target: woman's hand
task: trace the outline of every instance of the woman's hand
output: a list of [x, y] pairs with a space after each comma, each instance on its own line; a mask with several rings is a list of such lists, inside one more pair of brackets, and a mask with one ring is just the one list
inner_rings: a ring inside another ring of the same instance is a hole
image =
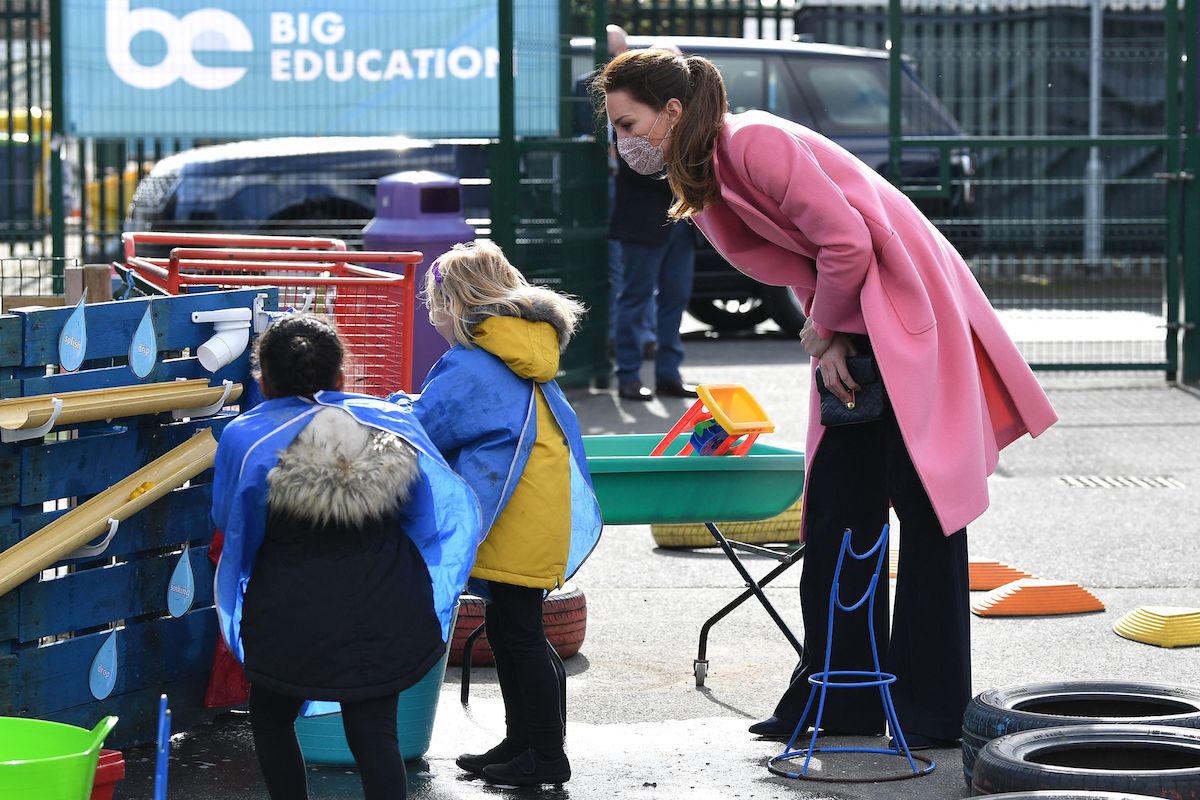
[[825, 386], [844, 403], [853, 402], [853, 393], [861, 388], [854, 380], [849, 371], [846, 361], [847, 357], [857, 355], [857, 351], [850, 337], [841, 333], [834, 333], [828, 342], [819, 360], [822, 378]]
[[813, 325], [811, 317], [807, 317], [801, 330], [800, 339], [803, 348], [811, 357], [819, 359], [824, 354], [833, 338], [823, 338], [818, 335]]

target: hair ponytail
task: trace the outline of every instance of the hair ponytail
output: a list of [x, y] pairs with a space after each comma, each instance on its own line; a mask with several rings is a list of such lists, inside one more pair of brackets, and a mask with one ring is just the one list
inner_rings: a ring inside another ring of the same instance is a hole
[[683, 101], [684, 111], [673, 132], [667, 171], [668, 180], [675, 196], [675, 201], [668, 211], [672, 218], [683, 219], [701, 211], [719, 195], [713, 164], [713, 154], [728, 106], [727, 97], [723, 79], [715, 65], [707, 59], [699, 56], [691, 56], [686, 59], [690, 87]]
[[605, 94], [614, 91], [625, 91], [636, 101], [659, 111], [674, 97], [683, 104], [683, 114], [673, 127], [666, 172], [675, 200], [668, 212], [672, 218], [683, 219], [701, 211], [719, 195], [713, 167], [713, 153], [728, 107], [727, 97], [723, 79], [713, 62], [699, 56], [684, 57], [663, 49], [627, 51], [610, 62], [593, 84], [594, 89]]

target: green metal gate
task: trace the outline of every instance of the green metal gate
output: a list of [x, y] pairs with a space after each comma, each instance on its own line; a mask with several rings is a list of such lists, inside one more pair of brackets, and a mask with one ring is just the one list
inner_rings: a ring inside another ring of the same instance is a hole
[[[1095, 130], [1089, 129], [1093, 17], [1087, 7], [1009, 2], [982, 4], [925, 0], [892, 0], [887, 6], [859, 0], [812, 4], [789, 0], [614, 0], [607, 4], [613, 20], [635, 34], [683, 34], [792, 39], [891, 49], [897, 79], [902, 57], [962, 125], [965, 136], [932, 140], [904, 134], [909, 117], [899, 103], [890, 106], [894, 165], [904, 147], [941, 151], [941, 175], [904, 186], [915, 197], [974, 196], [967, 213], [955, 202], [933, 220], [961, 250], [1032, 364], [1043, 370], [1154, 370], [1195, 383], [1200, 375], [1200, 182], [1192, 179], [1199, 167], [1195, 59], [1182, 59], [1197, 50], [1196, 0], [1153, 6], [1108, 0], [1099, 21], [1102, 101]], [[956, 168], [968, 154], [973, 175]]]
[[[891, 175], [896, 175], [904, 148], [937, 149], [942, 169], [933, 186], [900, 184], [913, 196], [944, 196], [967, 189], [975, 198], [971, 214], [934, 221], [956, 242], [964, 242], [972, 269], [1028, 360], [1041, 370], [1162, 370], [1170, 379], [1179, 375], [1184, 241], [1184, 147], [1180, 68], [1186, 51], [1178, 5], [1168, 1], [1161, 10], [1133, 12], [1097, 6], [1093, 9], [1037, 9], [1005, 13], [942, 9], [926, 3], [915, 9], [890, 0], [888, 38], [891, 49], [891, 95], [895, 98], [906, 61], [965, 127], [964, 136], [921, 137], [906, 135], [910, 112], [901, 102], [890, 105]], [[968, 153], [974, 174], [952, 171], [952, 153]]]

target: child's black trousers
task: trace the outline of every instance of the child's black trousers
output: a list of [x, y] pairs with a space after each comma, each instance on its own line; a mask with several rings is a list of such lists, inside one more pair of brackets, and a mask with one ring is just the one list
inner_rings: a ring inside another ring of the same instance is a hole
[[543, 757], [552, 757], [563, 753], [565, 675], [560, 672], [560, 665], [547, 642], [543, 622], [544, 590], [489, 581], [492, 596], [485, 609], [486, 634], [494, 657], [506, 715], [506, 738], [516, 742], [526, 742]]
[[[362, 701], [342, 703], [342, 716], [345, 735], [360, 772], [366, 800], [403, 800], [407, 795], [405, 765], [398, 748], [397, 719], [398, 693]], [[304, 800], [308, 798], [304, 760], [295, 734], [294, 723], [304, 701], [252, 684], [249, 703], [255, 749], [271, 800]]]

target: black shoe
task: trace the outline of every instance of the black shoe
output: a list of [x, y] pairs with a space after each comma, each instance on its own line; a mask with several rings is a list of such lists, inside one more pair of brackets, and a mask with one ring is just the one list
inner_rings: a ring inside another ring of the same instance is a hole
[[490, 765], [502, 764], [521, 754], [526, 749], [525, 745], [506, 738], [499, 744], [483, 754], [462, 754], [456, 760], [456, 765], [461, 769], [472, 774], [481, 775], [484, 768]]
[[694, 398], [698, 396], [696, 386], [691, 384], [686, 384], [677, 380], [675, 381], [659, 381], [656, 385], [656, 390], [657, 394], [665, 396], [684, 398]]
[[621, 399], [647, 402], [653, 400], [654, 394], [639, 382], [635, 381], [620, 384], [618, 388], [618, 395]]
[[780, 738], [789, 739], [795, 731], [796, 723], [784, 721], [774, 715], [764, 720], [751, 725], [748, 729], [750, 733], [765, 738], [776, 739]]
[[519, 755], [505, 763], [490, 765], [483, 768], [482, 775], [488, 783], [509, 786], [535, 786], [545, 784], [561, 784], [569, 780], [571, 776], [570, 764], [565, 754], [549, 759], [540, 758], [533, 749], [527, 749]]
[[[905, 742], [910, 751], [934, 749], [958, 749], [961, 745], [961, 739], [940, 739], [916, 733], [905, 734]], [[888, 742], [888, 747], [899, 750], [897, 739], [889, 737]]]

